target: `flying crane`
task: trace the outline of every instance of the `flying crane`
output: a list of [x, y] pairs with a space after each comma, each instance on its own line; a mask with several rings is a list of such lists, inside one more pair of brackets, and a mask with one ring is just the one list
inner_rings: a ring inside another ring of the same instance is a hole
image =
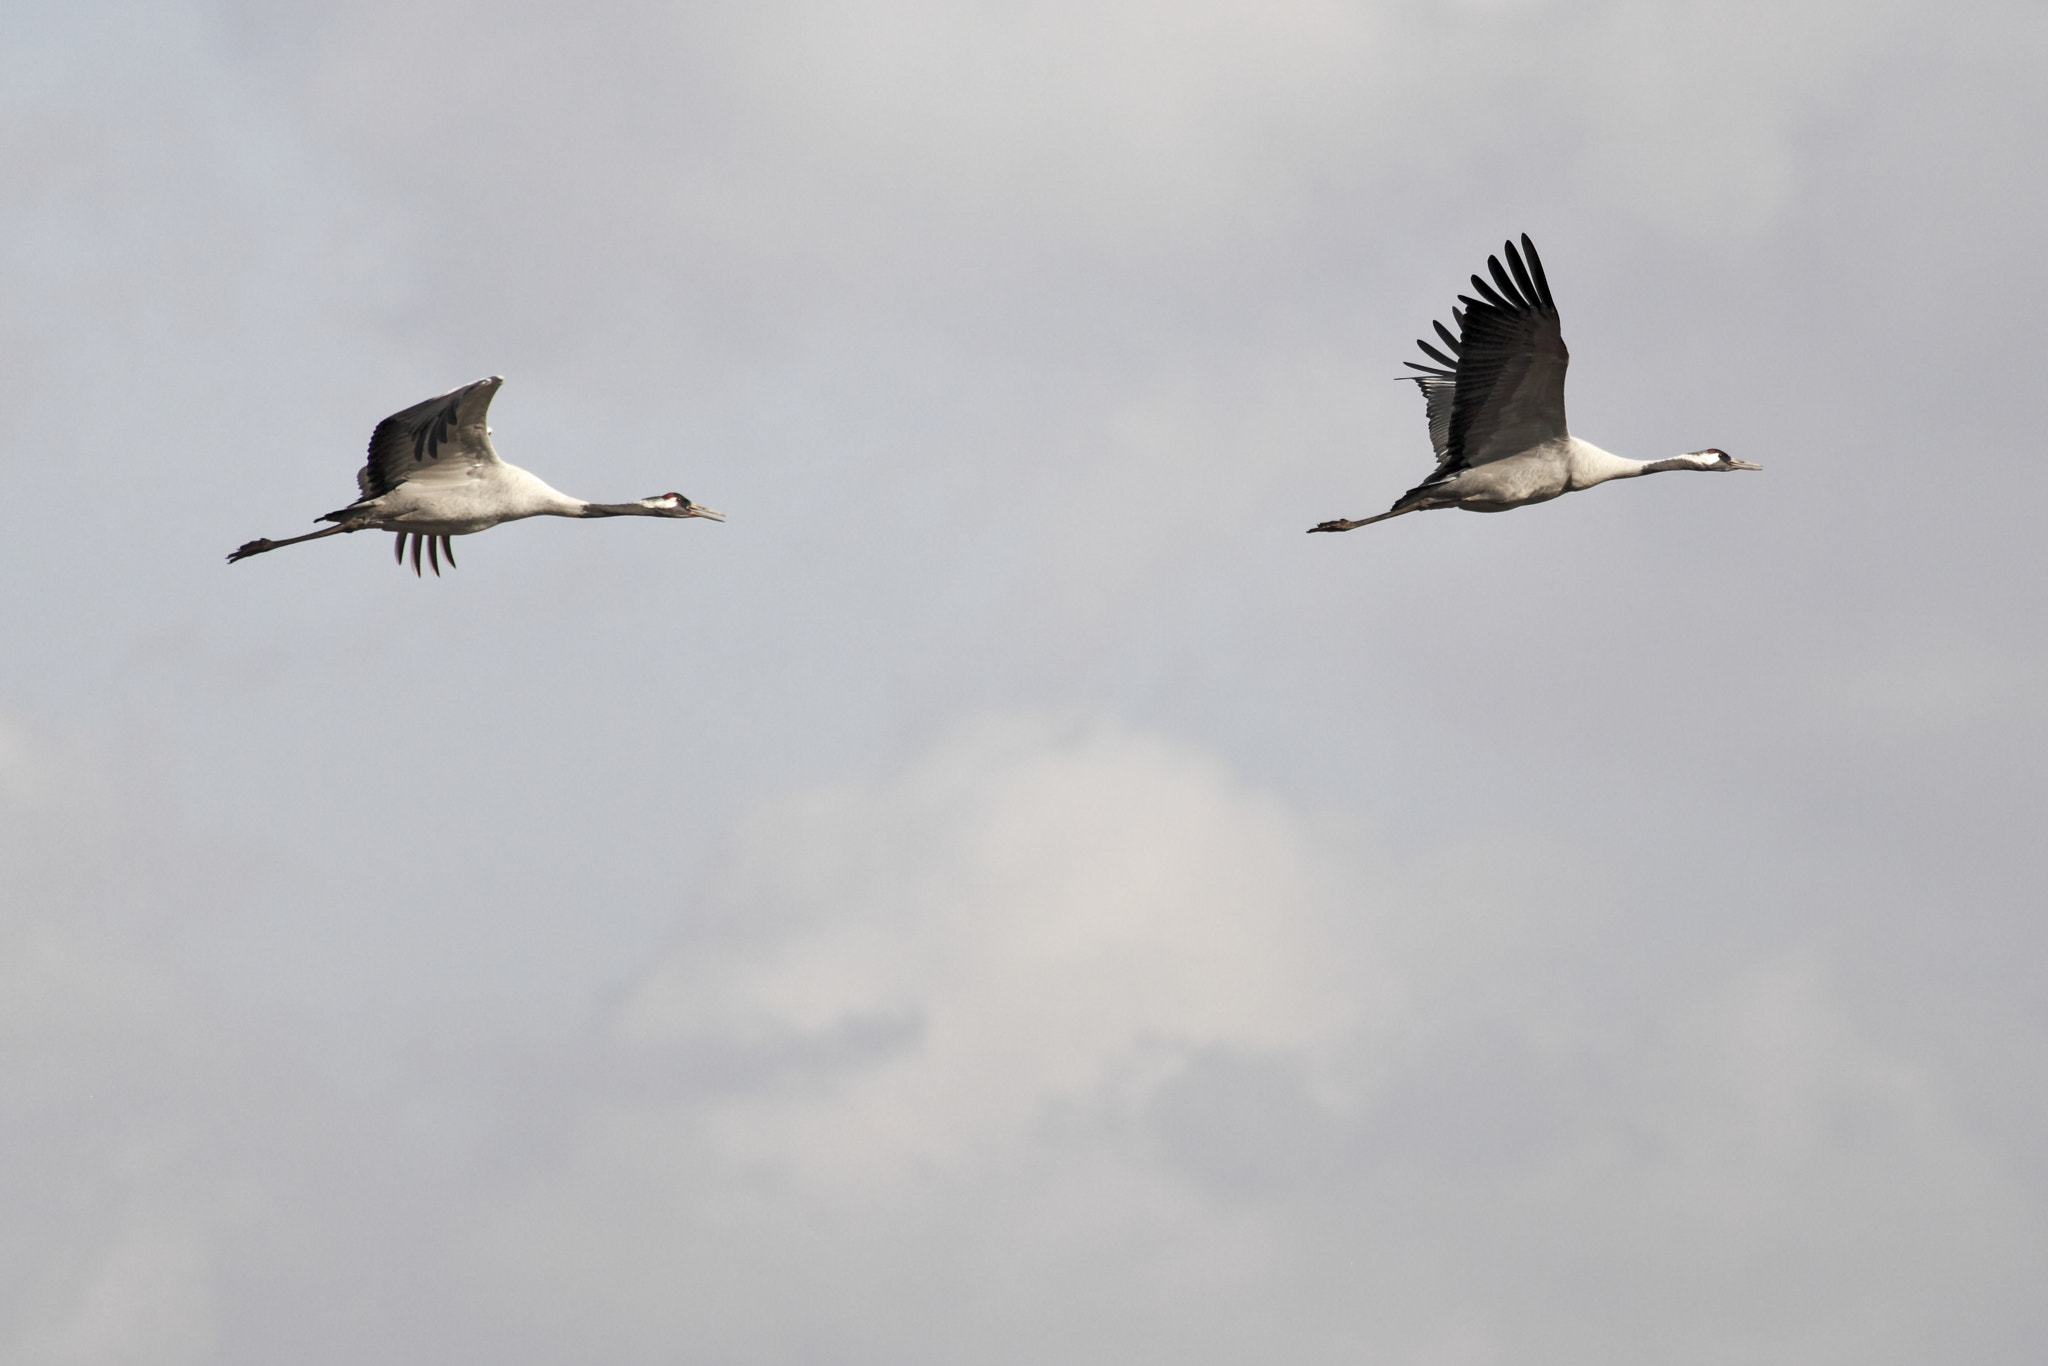
[[500, 460], [491, 442], [485, 414], [504, 378], [493, 375], [431, 398], [382, 420], [372, 434], [367, 462], [357, 475], [360, 497], [355, 503], [319, 518], [337, 525], [301, 536], [278, 541], [257, 538], [226, 557], [231, 562], [293, 544], [366, 529], [396, 532], [395, 555], [403, 566], [409, 539], [412, 567], [420, 575], [422, 550], [438, 577], [442, 556], [455, 568], [451, 537], [483, 531], [504, 522], [535, 516], [582, 518], [638, 516], [724, 520], [722, 514], [673, 492], [620, 504], [590, 503], [564, 495], [532, 474]]
[[1568, 358], [1555, 303], [1536, 249], [1524, 233], [1519, 253], [1512, 242], [1503, 244], [1507, 268], [1497, 256], [1487, 259], [1492, 282], [1471, 276], [1477, 298], [1462, 294], [1452, 316], [1458, 335], [1439, 322], [1433, 324], [1444, 351], [1421, 339], [1417, 344], [1435, 365], [1407, 362], [1424, 397], [1437, 468], [1428, 479], [1402, 495], [1387, 512], [1362, 519], [1324, 521], [1309, 532], [1342, 532], [1412, 512], [1452, 507], [1481, 512], [1502, 512], [1610, 481], [1672, 470], [1725, 471], [1761, 469], [1713, 447], [1647, 463], [1618, 456], [1568, 434], [1563, 395]]

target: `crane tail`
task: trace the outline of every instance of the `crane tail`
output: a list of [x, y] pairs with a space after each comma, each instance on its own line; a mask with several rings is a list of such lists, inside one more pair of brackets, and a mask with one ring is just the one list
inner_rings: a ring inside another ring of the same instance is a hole
[[451, 540], [448, 536], [425, 533], [398, 532], [394, 540], [394, 560], [402, 569], [405, 565], [409, 546], [412, 566], [417, 576], [423, 576], [423, 564], [422, 553], [424, 549], [424, 567], [433, 569], [438, 578], [442, 572], [442, 560], [451, 569], [457, 567]]

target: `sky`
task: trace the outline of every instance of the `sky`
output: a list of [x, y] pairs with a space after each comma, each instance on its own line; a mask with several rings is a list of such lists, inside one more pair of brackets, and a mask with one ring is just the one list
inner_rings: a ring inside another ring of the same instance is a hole
[[[2029, 3], [1546, 0], [420, 1], [16, 0], [0, 6], [0, 473], [0, 1365], [671, 1363], [1384, 1363], [1389, 1366], [2010, 1364], [2048, 1353], [2048, 559], [2034, 524], [2048, 481], [2023, 412], [2047, 362], [2048, 13]], [[1380, 511], [1431, 467], [1421, 404], [1400, 365], [1503, 239], [1539, 245], [1571, 345], [1574, 434], [1640, 459], [1719, 445], [1763, 473], [1629, 482], [1501, 517], [1429, 516], [1310, 539], [1308, 525]], [[416, 580], [377, 537], [338, 537], [228, 567], [226, 552], [341, 507], [378, 418], [490, 373], [499, 452], [575, 496], [615, 502], [676, 488], [729, 521], [524, 522], [460, 543], [461, 569]]]

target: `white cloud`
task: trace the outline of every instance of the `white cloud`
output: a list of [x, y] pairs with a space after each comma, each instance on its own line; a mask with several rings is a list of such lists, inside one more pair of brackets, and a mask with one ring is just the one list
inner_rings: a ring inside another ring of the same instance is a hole
[[1678, 235], [1704, 241], [1752, 239], [1780, 217], [1800, 183], [1798, 138], [1806, 121], [1832, 107], [1857, 69], [1883, 58], [1912, 30], [1912, 11], [1900, 5], [1685, 3], [1650, 5], [1622, 3], [1584, 8], [1582, 25], [1565, 23], [1570, 44], [1558, 53], [1588, 124], [1582, 174], [1587, 190]]
[[976, 279], [1007, 278], [1048, 256], [1153, 272], [1169, 261], [1205, 277], [1218, 253], [1315, 232], [1330, 205], [1391, 174], [1414, 177], [1415, 217], [1434, 222], [1430, 187], [1450, 194], [1476, 168], [1505, 177], [1532, 210], [1546, 210], [1575, 164], [1579, 192], [1682, 238], [1747, 239], [1780, 217], [1800, 183], [1800, 133], [1857, 75], [1917, 33], [1904, 5], [1597, 3], [1435, 8], [1322, 0], [962, 6], [927, 0], [863, 0], [843, 5], [587, 6], [569, 30], [547, 6], [337, 7], [326, 21], [307, 97], [312, 123], [349, 164], [419, 211], [472, 226], [432, 280], [438, 297], [464, 267], [487, 272], [474, 283], [532, 301], [531, 263], [546, 255], [547, 275], [594, 289], [626, 258], [649, 277], [720, 297], [738, 270], [757, 303], [781, 281], [798, 286], [792, 307], [833, 309], [850, 297], [962, 294], [986, 309]]
[[27, 1366], [174, 1366], [214, 1360], [215, 1341], [210, 1311], [213, 1305], [208, 1243], [187, 1226], [176, 1224], [167, 1227], [131, 1226], [123, 1229], [98, 1258], [59, 1323], [29, 1331], [13, 1345], [7, 1360]]
[[206, 1165], [197, 1115], [212, 1101], [207, 1053], [217, 1045], [194, 1006], [189, 983], [120, 924], [122, 903], [148, 899], [122, 861], [133, 849], [105, 789], [104, 769], [86, 753], [65, 751], [0, 716], [0, 1070], [8, 1079], [0, 1113], [0, 1267], [9, 1292], [0, 1319], [0, 1360], [25, 1366], [176, 1366], [210, 1360], [213, 1343], [212, 1227], [221, 1213], [205, 1209], [210, 1183], [193, 1170]]
[[[1340, 812], [1309, 813], [1242, 780], [1199, 747], [1113, 723], [1006, 714], [957, 730], [900, 770], [766, 801], [730, 837], [725, 869], [584, 1048], [565, 1060], [500, 1040], [439, 1061], [422, 1054], [367, 1088], [316, 1047], [233, 1000], [202, 1009], [201, 976], [114, 923], [89, 932], [37, 891], [53, 874], [35, 855], [8, 863], [0, 1050], [11, 1075], [3, 1261], [13, 1289], [0, 1354], [26, 1364], [266, 1360], [337, 1295], [362, 1308], [305, 1353], [312, 1362], [429, 1349], [438, 1360], [1097, 1361], [1385, 1360], [1395, 1362], [1865, 1361], [1925, 1357], [1956, 1318], [2010, 1323], [2039, 1274], [2042, 1213], [1922, 1061], [1877, 1041], [1818, 942], [1701, 966], [1660, 963], [1664, 989], [1617, 995], [1610, 937], [1623, 914], [1585, 853], [1475, 829], [1396, 860]], [[88, 796], [40, 816], [59, 861], [105, 818]], [[44, 746], [16, 734], [12, 772], [49, 769]]]
[[[1583, 882], [1505, 845], [1519, 885], [1491, 897], [1468, 878], [1448, 896], [1177, 744], [1120, 728], [1005, 717], [962, 731], [895, 778], [826, 788], [764, 808], [737, 844], [714, 926], [681, 940], [620, 1006], [609, 1046], [643, 1088], [596, 1101], [560, 1163], [486, 1221], [472, 1263], [479, 1284], [554, 1332], [615, 1334], [629, 1355], [679, 1350], [796, 1361], [826, 1342], [860, 1360], [1238, 1360], [1258, 1343], [1290, 1359], [1633, 1361], [1650, 1341], [1659, 1360], [1863, 1360], [1894, 1342], [1926, 1342], [1958, 1304], [2005, 1295], [1963, 1274], [2022, 1256], [2039, 1223], [1920, 1068], [1864, 1038], [1820, 951], [1805, 947], [1689, 978], [1655, 1000], [1588, 1010], [1583, 989], [1604, 971]], [[1483, 847], [1447, 845], [1431, 860], [1484, 861]], [[1790, 1277], [1798, 1294], [1756, 1291]]]
[[1199, 1049], [1315, 1051], [1359, 1020], [1393, 1009], [1392, 986], [1327, 909], [1340, 893], [1288, 814], [1269, 797], [1239, 790], [1209, 759], [1121, 730], [1002, 719], [960, 735], [883, 792], [861, 787], [818, 793], [763, 814], [746, 842], [730, 915], [738, 942], [679, 954], [650, 976], [620, 1015], [619, 1036], [630, 1043], [820, 1048], [868, 1029], [879, 1043], [836, 1074], [730, 1101], [718, 1127], [734, 1153], [772, 1154], [840, 1185], [852, 1171], [871, 1181], [918, 1163], [975, 1161], [1032, 1133], [1056, 1106], [1093, 1104], [1105, 1091], [1143, 1086]]

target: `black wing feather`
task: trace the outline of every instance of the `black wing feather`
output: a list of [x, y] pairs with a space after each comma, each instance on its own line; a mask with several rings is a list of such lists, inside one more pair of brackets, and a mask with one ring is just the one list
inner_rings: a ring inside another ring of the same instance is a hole
[[[1476, 274], [1471, 277], [1471, 283], [1480, 294], [1486, 303], [1500, 309], [1512, 309], [1512, 305], [1492, 288], [1485, 280]], [[1479, 304], [1478, 300], [1467, 300], [1471, 304]]]
[[1522, 297], [1528, 303], [1533, 304], [1540, 301], [1540, 296], [1534, 285], [1521, 257], [1511, 242], [1505, 245], [1505, 253]]
[[1521, 245], [1536, 286], [1536, 301], [1540, 306], [1555, 310], [1555, 305], [1540, 258], [1530, 238], [1525, 233], [1521, 239]]
[[1489, 270], [1507, 302], [1513, 307], [1525, 309], [1531, 307], [1530, 299], [1524, 295], [1503, 267], [1498, 257], [1489, 256], [1488, 261]]
[[1425, 341], [1418, 339], [1417, 344], [1422, 351], [1454, 373], [1459, 362], [1451, 356], [1445, 354]]
[[1493, 283], [1476, 274], [1470, 280], [1478, 297], [1461, 294], [1451, 314], [1456, 334], [1438, 321], [1432, 325], [1448, 352], [1418, 339], [1421, 352], [1448, 370], [1407, 361], [1427, 399], [1440, 465], [1428, 484], [1509, 452], [1498, 448], [1503, 436], [1563, 437], [1562, 384], [1568, 362], [1548, 281], [1532, 241], [1524, 234], [1519, 252], [1513, 242], [1505, 243], [1502, 257], [1488, 256], [1487, 267]]
[[382, 420], [374, 430], [368, 446], [368, 460], [357, 476], [362, 500], [369, 500], [390, 492], [424, 465], [433, 463], [459, 427], [484, 424], [490, 401], [503, 379], [491, 376], [427, 400]]

